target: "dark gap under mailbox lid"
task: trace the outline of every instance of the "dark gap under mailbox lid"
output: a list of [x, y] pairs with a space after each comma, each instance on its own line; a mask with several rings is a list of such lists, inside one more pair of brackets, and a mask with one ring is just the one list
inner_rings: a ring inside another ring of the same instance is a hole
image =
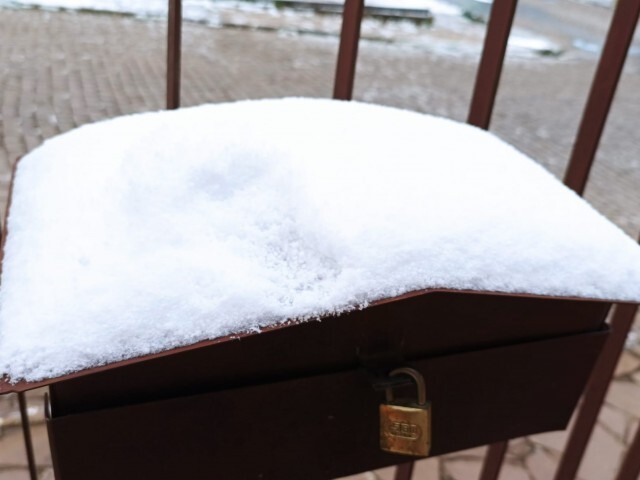
[[[371, 386], [377, 375], [399, 366], [413, 366], [426, 377], [428, 399], [432, 402], [432, 456], [516, 437], [565, 427], [608, 333], [604, 322], [611, 303], [602, 301], [450, 291], [421, 291], [387, 300], [335, 317], [271, 328], [262, 333], [222, 339], [128, 361], [59, 379], [51, 387], [51, 409], [47, 420], [58, 480], [88, 479], [190, 478], [221, 478], [326, 479], [405, 462], [409, 458], [380, 451], [378, 444], [378, 406], [385, 396]], [[408, 387], [398, 393], [412, 395]]]

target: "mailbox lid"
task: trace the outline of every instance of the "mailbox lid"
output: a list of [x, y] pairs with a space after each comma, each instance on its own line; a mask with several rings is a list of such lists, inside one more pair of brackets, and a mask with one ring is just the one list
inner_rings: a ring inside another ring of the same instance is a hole
[[341, 315], [304, 323], [286, 325], [237, 338], [227, 338], [201, 344], [196, 347], [132, 360], [56, 380], [52, 395], [53, 407], [63, 414], [68, 414], [209, 391], [213, 389], [225, 389], [365, 366], [370, 369], [385, 368], [417, 358], [430, 357], [598, 330], [604, 323], [610, 304], [606, 302], [556, 298], [446, 291], [432, 291], [415, 295], [406, 295]]

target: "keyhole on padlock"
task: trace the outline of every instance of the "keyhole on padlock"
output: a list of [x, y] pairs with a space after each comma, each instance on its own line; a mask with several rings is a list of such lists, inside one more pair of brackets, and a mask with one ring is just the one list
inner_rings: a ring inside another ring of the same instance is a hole
[[404, 367], [391, 371], [389, 376], [407, 375], [413, 379], [417, 388], [417, 395], [415, 399], [395, 399], [392, 387], [385, 388], [386, 402], [380, 405], [380, 446], [383, 451], [405, 455], [421, 457], [428, 456], [431, 445], [431, 406], [426, 397], [426, 384], [424, 378], [416, 369]]

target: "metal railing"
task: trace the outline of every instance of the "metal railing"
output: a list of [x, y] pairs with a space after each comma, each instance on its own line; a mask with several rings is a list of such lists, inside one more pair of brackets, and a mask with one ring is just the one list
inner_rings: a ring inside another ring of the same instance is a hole
[[[564, 183], [579, 194], [583, 194], [640, 14], [640, 0], [618, 0], [588, 97], [564, 179]], [[588, 383], [554, 480], [569, 480], [575, 478], [588, 444], [614, 372], [637, 311], [636, 305], [620, 304], [615, 307], [609, 321], [612, 332]], [[488, 24], [469, 111], [467, 122], [483, 129], [489, 129], [508, 41], [517, 5], [517, 0], [494, 0]], [[345, 0], [333, 95], [334, 99], [351, 100], [353, 92], [364, 0]], [[167, 83], [167, 108], [178, 108], [180, 101], [181, 0], [169, 0]], [[509, 445], [506, 441], [489, 445], [479, 480], [497, 480]], [[616, 480], [635, 480], [640, 474], [640, 428], [623, 461]], [[410, 480], [413, 475], [413, 462], [397, 466], [395, 480]]]
[[[563, 183], [579, 194], [583, 194], [640, 14], [640, 0], [618, 0], [583, 114]], [[637, 311], [636, 305], [620, 304], [615, 307], [609, 321], [612, 332], [588, 383], [554, 480], [571, 480], [575, 477], [584, 455], [626, 339]], [[518, 0], [494, 0], [483, 47], [467, 122], [484, 129], [489, 128], [510, 32]], [[356, 66], [358, 40], [364, 0], [346, 0], [335, 82], [334, 98], [351, 99]], [[497, 480], [509, 445], [506, 441], [489, 445], [479, 480]], [[623, 461], [616, 480], [636, 480], [640, 472], [640, 428]], [[395, 480], [411, 480], [413, 471], [412, 463], [397, 467]]]
[[[565, 184], [579, 194], [583, 194], [640, 14], [640, 0], [618, 0], [584, 110], [564, 180]], [[586, 388], [555, 476], [555, 480], [570, 480], [576, 476], [624, 345], [638, 308], [628, 304], [618, 304], [614, 309], [609, 321], [612, 332], [598, 361]], [[508, 40], [518, 0], [494, 0], [477, 73], [467, 122], [488, 130], [498, 88]], [[334, 99], [351, 100], [355, 76], [364, 0], [346, 0], [344, 11], [334, 84]], [[168, 109], [177, 109], [180, 105], [181, 50], [182, 7], [181, 0], [169, 0], [166, 93], [166, 105]], [[497, 480], [509, 445], [506, 441], [489, 445], [479, 480]], [[640, 474], [640, 430], [639, 428], [621, 464], [616, 480], [635, 480]], [[19, 394], [26, 448], [32, 480], [37, 478], [30, 435], [24, 394]], [[413, 475], [413, 462], [397, 466], [395, 480], [410, 480]]]

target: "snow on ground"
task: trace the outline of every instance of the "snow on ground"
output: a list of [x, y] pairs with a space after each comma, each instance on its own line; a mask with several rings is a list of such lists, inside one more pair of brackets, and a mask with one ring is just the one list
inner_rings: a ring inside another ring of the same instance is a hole
[[[398, 9], [427, 9], [436, 17], [432, 28], [410, 21], [385, 21], [365, 16], [362, 27], [363, 39], [390, 41], [411, 47], [419, 47], [437, 54], [464, 56], [477, 56], [481, 48], [486, 25], [472, 22], [462, 16], [462, 8], [443, 0], [367, 0], [366, 5]], [[299, 11], [288, 8], [276, 8], [274, 3], [266, 1], [214, 0], [183, 0], [183, 17], [187, 20], [201, 22], [214, 27], [237, 26], [247, 28], [265, 28], [292, 33], [312, 33], [339, 36], [342, 19], [337, 15], [320, 15], [310, 11]], [[144, 18], [166, 17], [168, 0], [0, 0], [0, 6], [27, 8], [34, 6], [51, 9], [77, 9], [125, 13]], [[528, 31], [515, 28], [510, 41], [510, 55], [529, 57], [537, 54], [560, 53], [560, 48], [548, 39]], [[342, 4], [342, 0], [295, 0], [299, 2]]]
[[[56, 9], [62, 8], [67, 9], [81, 9], [101, 11], [118, 12], [128, 13], [142, 15], [162, 15], [166, 14], [168, 1], [162, 0], [4, 0], [3, 4], [29, 7], [34, 6]], [[198, 0], [188, 0], [185, 4], [190, 4], [209, 3]]]
[[310, 318], [361, 307], [373, 301], [424, 288], [449, 288], [640, 301], [640, 247], [532, 160], [486, 131], [442, 118], [373, 105], [326, 100], [286, 99], [239, 102], [123, 117], [83, 127], [47, 141], [20, 161], [15, 181], [0, 289], [0, 370], [17, 379], [35, 380], [238, 332], [254, 330], [292, 318]]
[[517, 50], [532, 51], [551, 54], [558, 54], [560, 51], [559, 46], [555, 43], [548, 39], [525, 32], [516, 30], [509, 38], [508, 43], [508, 47], [513, 51]]
[[[166, 15], [168, 0], [2, 0], [1, 4], [21, 6], [39, 6], [45, 8], [81, 9], [125, 13], [141, 16], [155, 16]], [[206, 19], [221, 7], [234, 6], [245, 9], [263, 9], [266, 2], [259, 2], [224, 0], [183, 0], [183, 12], [186, 19], [202, 21]], [[441, 13], [453, 15], [462, 13], [458, 8], [443, 2], [436, 0], [371, 0], [367, 5], [398, 9], [428, 9], [436, 13]], [[326, 0], [325, 3], [339, 4], [344, 3], [339, 0]]]
[[615, 0], [573, 0], [576, 1], [574, 2], [587, 4], [600, 6], [606, 8], [613, 8], [615, 5]]
[[[55, 10], [60, 9], [120, 13], [129, 14], [144, 18], [162, 17], [166, 16], [168, 9], [168, 0], [0, 0], [0, 6], [31, 8], [36, 7]], [[277, 10], [272, 4], [265, 2], [258, 2], [235, 0], [183, 0], [183, 18], [187, 20], [207, 23], [215, 26], [219, 24], [219, 10], [224, 9], [237, 9], [245, 11], [267, 11], [276, 12]]]
[[[369, 7], [378, 7], [399, 10], [427, 10], [436, 15], [462, 15], [461, 8], [446, 2], [437, 0], [366, 0], [365, 5]], [[344, 4], [344, 0], [294, 0], [298, 4], [311, 3], [324, 3], [338, 5]]]

